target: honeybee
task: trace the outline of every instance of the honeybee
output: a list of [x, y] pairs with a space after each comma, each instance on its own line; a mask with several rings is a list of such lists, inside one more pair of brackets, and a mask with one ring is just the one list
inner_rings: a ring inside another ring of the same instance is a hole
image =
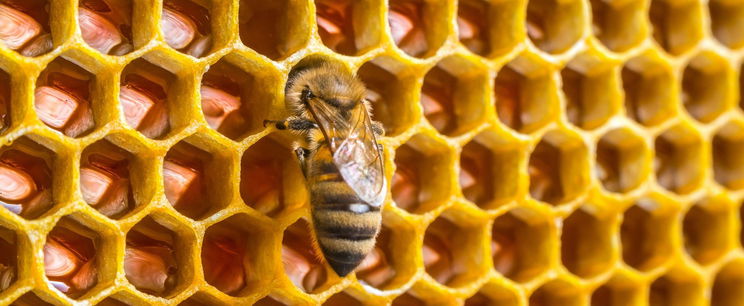
[[301, 136], [294, 146], [294, 151], [299, 161], [310, 194], [312, 225], [316, 240], [314, 244], [321, 252], [333, 270], [342, 277], [353, 271], [374, 248], [376, 238], [381, 225], [381, 206], [386, 196], [386, 183], [381, 148], [377, 141], [384, 131], [380, 123], [371, 120], [369, 102], [364, 99], [366, 91], [364, 84], [341, 65], [318, 59], [312, 59], [299, 64], [290, 71], [285, 90], [285, 103], [292, 116], [280, 121], [265, 120], [264, 125], [270, 124], [281, 130], [290, 130]]

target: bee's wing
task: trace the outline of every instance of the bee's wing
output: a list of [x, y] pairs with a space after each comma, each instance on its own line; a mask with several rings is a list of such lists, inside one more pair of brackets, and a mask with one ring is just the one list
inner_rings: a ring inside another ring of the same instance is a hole
[[357, 113], [352, 115], [352, 121], [347, 138], [342, 142], [334, 153], [334, 161], [346, 183], [353, 189], [362, 200], [373, 206], [380, 206], [385, 198], [386, 191], [383, 160], [374, 134], [371, 128], [371, 120], [365, 105], [360, 105], [357, 109]]

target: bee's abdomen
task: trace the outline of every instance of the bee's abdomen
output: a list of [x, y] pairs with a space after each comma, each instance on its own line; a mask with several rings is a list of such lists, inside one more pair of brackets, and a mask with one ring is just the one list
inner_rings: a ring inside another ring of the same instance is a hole
[[343, 182], [325, 181], [311, 185], [312, 216], [318, 243], [326, 260], [338, 275], [344, 276], [354, 270], [374, 247], [375, 239], [380, 227], [381, 217], [379, 207], [373, 207], [361, 201], [351, 189]]

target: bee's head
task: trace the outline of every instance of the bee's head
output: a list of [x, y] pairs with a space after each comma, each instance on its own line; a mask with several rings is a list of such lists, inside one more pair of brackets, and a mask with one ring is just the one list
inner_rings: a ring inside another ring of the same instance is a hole
[[323, 62], [318, 65], [306, 68], [291, 74], [286, 88], [287, 102], [289, 107], [296, 111], [304, 111], [305, 107], [305, 103], [325, 103], [335, 108], [342, 110], [352, 108], [362, 101], [366, 93], [363, 83], [357, 79], [342, 66], [338, 64], [327, 62]]

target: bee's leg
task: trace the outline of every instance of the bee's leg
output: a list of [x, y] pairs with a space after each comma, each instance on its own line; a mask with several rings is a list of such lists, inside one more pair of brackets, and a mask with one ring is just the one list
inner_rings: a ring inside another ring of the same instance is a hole
[[379, 136], [384, 136], [385, 132], [384, 128], [382, 123], [378, 121], [372, 121], [371, 124], [371, 128], [373, 132], [376, 136], [381, 137]]
[[299, 117], [293, 116], [283, 120], [264, 120], [263, 125], [265, 127], [269, 125], [274, 125], [277, 129], [282, 130], [286, 130], [286, 129], [298, 131], [303, 131], [308, 130], [313, 128], [317, 128], [316, 123], [310, 120]]
[[300, 164], [301, 170], [304, 176], [306, 177], [306, 158], [309, 156], [310, 152], [308, 149], [301, 147], [297, 144], [295, 144], [295, 147], [294, 152], [297, 157]]

